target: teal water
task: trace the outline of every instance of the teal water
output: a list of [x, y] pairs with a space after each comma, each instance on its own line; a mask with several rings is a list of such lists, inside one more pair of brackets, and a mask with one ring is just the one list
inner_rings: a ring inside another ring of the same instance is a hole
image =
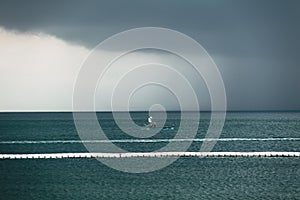
[[[0, 160], [0, 199], [138, 199], [300, 199], [300, 158], [181, 158], [167, 167], [157, 171], [141, 174], [133, 174], [117, 171], [106, 166], [94, 159], [62, 159], [40, 160]], [[57, 152], [86, 152], [84, 145], [78, 142], [74, 143], [22, 143], [22, 141], [58, 141], [79, 140], [74, 124], [71, 113], [0, 113], [0, 153], [34, 153]], [[277, 138], [277, 140], [265, 140], [219, 141], [212, 151], [300, 151], [300, 112], [228, 112], [221, 138]], [[98, 113], [99, 122], [110, 140], [130, 140], [134, 138], [123, 133], [116, 125], [110, 113]], [[168, 142], [145, 143], [139, 142], [135, 143], [126, 142], [114, 144], [129, 151], [152, 151], [163, 147]], [[200, 127], [195, 138], [204, 138], [208, 126], [210, 117], [210, 113], [201, 113]], [[138, 125], [144, 125], [146, 113], [138, 112], [130, 114]], [[176, 131], [161, 132], [150, 139], [172, 139], [176, 133]], [[173, 123], [180, 124], [180, 112], [169, 112], [167, 123]], [[199, 151], [202, 142], [193, 142], [188, 151]], [[16, 145], [13, 141], [20, 141]]]

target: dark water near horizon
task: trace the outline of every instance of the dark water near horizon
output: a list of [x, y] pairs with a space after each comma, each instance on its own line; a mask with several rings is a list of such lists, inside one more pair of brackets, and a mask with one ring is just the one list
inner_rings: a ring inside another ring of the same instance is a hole
[[[134, 174], [117, 171], [106, 166], [94, 159], [5, 160], [0, 160], [0, 199], [139, 199], [300, 199], [300, 158], [179, 158], [176, 162], [163, 169], [148, 173]], [[219, 141], [212, 151], [300, 151], [300, 112], [228, 112], [221, 137], [230, 139], [225, 141]], [[46, 143], [50, 141], [76, 141], [80, 140], [75, 128], [71, 113], [0, 113], [0, 153], [47, 153], [70, 152], [88, 152], [82, 143]], [[97, 113], [99, 122], [110, 140], [129, 140], [136, 139], [122, 132], [115, 123], [111, 113]], [[129, 142], [118, 143], [114, 143], [125, 150], [141, 152], [153, 151], [164, 146], [167, 142], [144, 143], [140, 142], [133, 143]], [[210, 119], [210, 113], [201, 113], [200, 125], [195, 138], [204, 138]], [[146, 120], [147, 112], [135, 112], [130, 115], [136, 123], [142, 126]], [[172, 131], [162, 131], [149, 139], [171, 139], [176, 135], [176, 130]], [[180, 126], [180, 112], [168, 112], [167, 124], [175, 123]], [[193, 142], [188, 151], [199, 151], [202, 142]], [[243, 138], [256, 140], [231, 140], [230, 138]], [[28, 143], [23, 141], [46, 141], [47, 142]], [[272, 138], [277, 138], [277, 140], [268, 140]], [[16, 145], [15, 141], [20, 141]]]

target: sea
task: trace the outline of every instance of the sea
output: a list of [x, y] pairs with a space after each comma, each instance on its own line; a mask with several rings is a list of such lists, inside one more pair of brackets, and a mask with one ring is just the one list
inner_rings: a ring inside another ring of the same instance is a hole
[[[49, 199], [207, 199], [300, 199], [300, 157], [181, 157], [169, 165], [160, 169], [145, 173], [130, 173], [115, 169], [94, 158], [31, 159], [0, 159], [0, 199], [37, 199], [41, 200]], [[0, 154], [67, 153], [75, 153], [88, 152], [77, 132], [72, 113], [64, 112], [11, 113], [0, 113]], [[300, 112], [227, 112], [223, 129], [219, 139], [211, 151], [218, 152], [267, 152], [271, 151], [280, 152], [300, 152]], [[182, 112], [167, 112], [165, 125], [176, 124], [175, 130], [162, 130], [150, 137], [141, 139], [125, 133], [117, 124], [113, 114], [109, 112], [102, 112], [96, 113], [99, 124], [106, 135], [108, 141], [98, 141], [97, 145], [104, 145], [109, 141], [120, 148], [130, 152], [151, 152], [161, 148], [168, 144], [175, 136], [180, 123]], [[193, 138], [185, 138], [192, 142], [187, 151], [199, 151], [205, 137], [210, 122], [211, 112], [201, 112], [198, 130]], [[148, 112], [131, 112], [130, 116], [136, 125], [143, 127], [147, 120]], [[142, 128], [141, 132], [146, 135], [148, 130]], [[122, 118], [122, 114], [120, 116], [125, 124], [127, 119]], [[181, 146], [185, 141], [177, 141]]]

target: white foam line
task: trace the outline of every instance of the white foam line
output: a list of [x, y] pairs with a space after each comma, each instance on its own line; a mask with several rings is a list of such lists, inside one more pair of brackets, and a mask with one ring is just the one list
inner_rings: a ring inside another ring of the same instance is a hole
[[172, 142], [193, 142], [214, 141], [221, 141], [225, 142], [230, 141], [300, 141], [300, 138], [217, 138], [208, 138], [202, 139], [197, 138], [193, 139], [131, 139], [111, 140], [53, 140], [27, 141], [0, 141], [0, 144], [45, 144], [66, 143], [112, 143], [110, 142], [117, 143], [151, 143]]
[[0, 159], [51, 159], [72, 158], [130, 158], [157, 157], [300, 157], [300, 152], [158, 152], [136, 153], [130, 152], [128, 153], [58, 153], [36, 154], [0, 154]]

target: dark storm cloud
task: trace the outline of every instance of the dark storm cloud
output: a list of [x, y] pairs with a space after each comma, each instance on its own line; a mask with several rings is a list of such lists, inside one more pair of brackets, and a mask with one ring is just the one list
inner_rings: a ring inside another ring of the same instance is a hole
[[169, 0], [165, 1], [116, 1], [47, 1], [43, 2], [39, 1], [2, 1], [0, 8], [0, 25], [10, 29], [16, 29], [22, 31], [43, 31], [67, 40], [83, 44], [89, 47], [93, 47], [101, 41], [113, 34], [132, 28], [146, 26], [156, 26], [174, 29], [185, 33], [194, 38], [207, 48], [210, 53], [223, 55], [228, 54], [234, 56], [244, 56], [248, 57], [253, 55], [261, 57], [272, 56], [295, 56], [300, 43], [298, 37], [300, 34], [300, 3], [296, 1], [189, 1], [186, 2]]
[[223, 76], [227, 92], [229, 109], [300, 109], [300, 94], [297, 88], [300, 83], [300, 57], [299, 53], [300, 39], [300, 1], [279, 1], [275, 0], [255, 1], [236, 0], [218, 1], [214, 0], [210, 1], [141, 1], [136, 0], [132, 1], [9, 1], [0, 1], [0, 26], [10, 29], [27, 32], [46, 32], [68, 41], [81, 44], [91, 48], [113, 34], [132, 28], [148, 26], [165, 27], [180, 31], [192, 37], [205, 47], [217, 63]]
[[281, 39], [285, 37], [299, 35], [300, 31], [299, 24], [299, 5], [298, 1], [188, 1], [186, 2], [169, 0], [169, 1], [66, 1], [2, 1], [0, 8], [0, 24], [8, 28], [18, 29], [23, 31], [38, 30], [44, 30], [49, 31], [65, 39], [72, 39], [82, 41], [89, 45], [93, 45], [108, 35], [130, 28], [145, 26], [161, 26], [186, 32], [196, 36], [200, 34], [208, 34], [211, 36], [222, 36], [217, 42], [223, 41], [222, 39], [230, 38], [238, 40], [243, 37], [252, 38], [252, 41], [259, 39], [269, 40], [272, 39]]

